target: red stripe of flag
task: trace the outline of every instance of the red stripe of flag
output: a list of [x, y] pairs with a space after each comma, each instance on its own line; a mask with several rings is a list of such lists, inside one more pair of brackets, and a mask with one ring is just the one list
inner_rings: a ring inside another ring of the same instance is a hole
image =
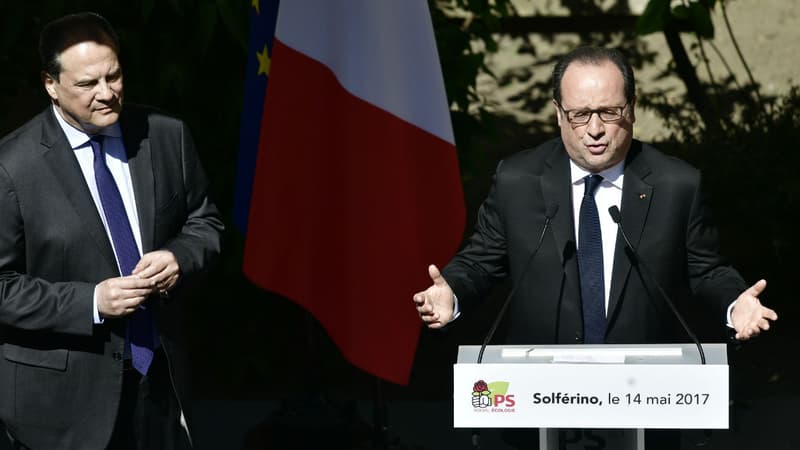
[[268, 100], [265, 107], [244, 260], [244, 273], [260, 287], [281, 294], [306, 308], [319, 321], [350, 363], [381, 378], [400, 384], [407, 384], [421, 326], [411, 300], [412, 294], [428, 285], [427, 264], [444, 264], [459, 246], [464, 225], [464, 209], [455, 146], [345, 91], [329, 68], [275, 39]]

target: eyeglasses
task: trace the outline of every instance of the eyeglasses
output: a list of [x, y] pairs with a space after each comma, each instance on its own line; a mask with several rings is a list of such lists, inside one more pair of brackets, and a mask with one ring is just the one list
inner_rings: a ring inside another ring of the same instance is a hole
[[607, 107], [596, 109], [578, 109], [568, 110], [564, 109], [560, 103], [558, 105], [566, 117], [568, 122], [573, 125], [585, 125], [590, 121], [593, 114], [597, 113], [598, 116], [603, 123], [611, 123], [619, 121], [624, 118], [624, 112], [630, 102], [626, 102], [624, 106]]

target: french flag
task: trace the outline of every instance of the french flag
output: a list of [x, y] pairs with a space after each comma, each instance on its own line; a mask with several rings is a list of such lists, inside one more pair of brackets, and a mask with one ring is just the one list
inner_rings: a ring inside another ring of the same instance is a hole
[[450, 118], [427, 0], [293, 0], [280, 3], [260, 135], [244, 254], [244, 272], [251, 282], [299, 303], [315, 317], [351, 363], [381, 379], [407, 385], [421, 328], [412, 300], [413, 293], [428, 287], [427, 265], [446, 263], [458, 248], [463, 234], [465, 210]]

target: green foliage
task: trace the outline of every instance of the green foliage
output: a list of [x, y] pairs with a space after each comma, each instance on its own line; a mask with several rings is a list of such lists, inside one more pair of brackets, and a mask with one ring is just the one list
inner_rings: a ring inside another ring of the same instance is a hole
[[[735, 120], [742, 119], [741, 123], [763, 125], [770, 120], [765, 106], [769, 99], [762, 98], [759, 87], [739, 46], [728, 17], [724, 0], [682, 0], [676, 5], [669, 0], [651, 0], [637, 23], [637, 33], [642, 34], [659, 31], [665, 33], [673, 58], [668, 71], [679, 76], [687, 88], [687, 99], [699, 115], [695, 122], [714, 133], [729, 130], [737, 125]], [[749, 83], [743, 86], [739, 84], [725, 59], [713, 43], [714, 29], [711, 12], [718, 3], [726, 31], [747, 74]], [[688, 31], [695, 35], [697, 42], [691, 46], [697, 61], [704, 67], [709, 80], [703, 85], [691, 63], [677, 30]], [[660, 111], [667, 121], [691, 116], [694, 111], [677, 111], [665, 101], [666, 97], [655, 97], [642, 103]], [[729, 74], [720, 83], [715, 79], [706, 50], [707, 45], [715, 51]]]
[[712, 133], [698, 127], [689, 115], [669, 123], [671, 129], [680, 131], [680, 139], [672, 139], [660, 145], [700, 168], [703, 172], [717, 212], [717, 222], [723, 225], [725, 241], [729, 246], [726, 251], [749, 278], [766, 277], [773, 280], [771, 292], [785, 295], [782, 301], [789, 302], [790, 296], [788, 290], [794, 277], [794, 266], [789, 258], [800, 250], [800, 244], [794, 224], [800, 219], [800, 186], [796, 181], [797, 167], [800, 167], [800, 156], [795, 145], [800, 139], [800, 88], [795, 86], [786, 95], [770, 100], [769, 113], [764, 121], [760, 112], [746, 111], [724, 132]]
[[446, 82], [445, 86], [447, 97], [451, 107], [451, 115], [463, 179], [468, 180], [484, 166], [485, 154], [474, 139], [478, 136], [494, 133], [493, 121], [487, 113], [483, 99], [478, 95], [476, 82], [479, 74], [494, 75], [485, 63], [486, 55], [497, 50], [497, 44], [493, 34], [498, 31], [502, 18], [507, 17], [513, 13], [513, 8], [510, 0], [497, 0], [490, 2], [483, 0], [429, 0], [430, 7], [441, 65]]
[[650, 0], [646, 6], [644, 11], [637, 22], [637, 32], [641, 35], [664, 31], [670, 27], [677, 29], [692, 30], [704, 38], [714, 38], [714, 28], [711, 13], [716, 0], [684, 0], [678, 5], [671, 7], [671, 0]]
[[[725, 10], [725, 2], [719, 3], [726, 30], [748, 75], [748, 83], [740, 84], [722, 55], [708, 38], [713, 36], [713, 26], [707, 13], [718, 3], [712, 1], [685, 3], [673, 9], [668, 19], [663, 18], [665, 1], [653, 0], [647, 5], [651, 13], [640, 22], [641, 30], [659, 31], [657, 26], [665, 20], [667, 28], [682, 20], [698, 36], [691, 48], [694, 58], [706, 67], [708, 78], [702, 85], [708, 104], [704, 105], [713, 115], [713, 125], [701, 119], [696, 105], [675, 96], [673, 92], [656, 92], [640, 97], [640, 106], [654, 110], [663, 119], [668, 138], [658, 146], [688, 161], [701, 170], [715, 210], [723, 239], [723, 253], [729, 256], [747, 279], [767, 278], [771, 284], [765, 295], [768, 304], [779, 311], [797, 310], [791, 301], [794, 289], [794, 265], [790, 258], [800, 250], [800, 243], [794, 225], [800, 218], [800, 186], [796, 181], [796, 169], [800, 164], [800, 154], [794, 150], [800, 138], [800, 89], [796, 85], [783, 95], [765, 96], [760, 93], [760, 85], [753, 77], [748, 64], [739, 48]], [[713, 74], [706, 53], [708, 47], [713, 49], [727, 71], [723, 76]]]
[[[700, 37], [710, 39], [714, 37], [714, 28], [710, 13], [710, 9], [708, 6], [698, 1], [696, 2], [690, 2], [688, 6], [682, 5], [677, 8], [686, 8], [686, 17], [682, 20], [687, 20], [692, 30], [695, 30]], [[674, 15], [678, 16], [677, 12], [673, 12]]]
[[650, 0], [647, 4], [644, 11], [637, 22], [637, 32], [641, 35], [646, 35], [651, 33], [664, 31], [671, 17], [670, 6], [670, 0]]

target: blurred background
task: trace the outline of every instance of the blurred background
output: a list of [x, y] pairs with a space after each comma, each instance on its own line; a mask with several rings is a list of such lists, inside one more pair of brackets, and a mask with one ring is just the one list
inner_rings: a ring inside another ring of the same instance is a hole
[[[723, 252], [749, 282], [768, 279], [764, 301], [781, 315], [771, 331], [753, 342], [728, 346], [731, 369], [731, 430], [690, 434], [684, 447], [800, 449], [797, 433], [798, 367], [798, 307], [795, 294], [798, 265], [791, 255], [799, 253], [800, 168], [800, 58], [795, 49], [800, 40], [800, 2], [781, 0], [492, 0], [429, 0], [452, 118], [467, 208], [467, 235], [480, 202], [485, 198], [496, 162], [506, 155], [539, 144], [557, 132], [549, 85], [551, 68], [558, 57], [581, 43], [619, 47], [628, 55], [636, 70], [638, 102], [635, 135], [687, 160], [704, 170], [722, 235]], [[124, 2], [105, 0], [0, 0], [0, 136], [18, 127], [49, 104], [39, 79], [38, 34], [43, 24], [66, 13], [92, 9], [106, 17], [119, 32], [127, 102], [150, 104], [183, 118], [190, 125], [212, 183], [212, 193], [228, 225], [223, 258], [204, 289], [186, 309], [195, 379], [201, 448], [468, 448], [468, 432], [452, 429], [452, 369], [458, 345], [480, 343], [506, 292], [500, 288], [480, 313], [465, 317], [446, 332], [422, 331], [408, 386], [380, 381], [350, 365], [320, 327], [304, 310], [289, 300], [257, 288], [245, 279], [241, 271], [244, 236], [231, 225], [247, 53], [251, 0], [179, 0]], [[700, 336], [710, 340], [717, 337], [701, 325], [709, 320], [700, 309], [691, 315]]]

